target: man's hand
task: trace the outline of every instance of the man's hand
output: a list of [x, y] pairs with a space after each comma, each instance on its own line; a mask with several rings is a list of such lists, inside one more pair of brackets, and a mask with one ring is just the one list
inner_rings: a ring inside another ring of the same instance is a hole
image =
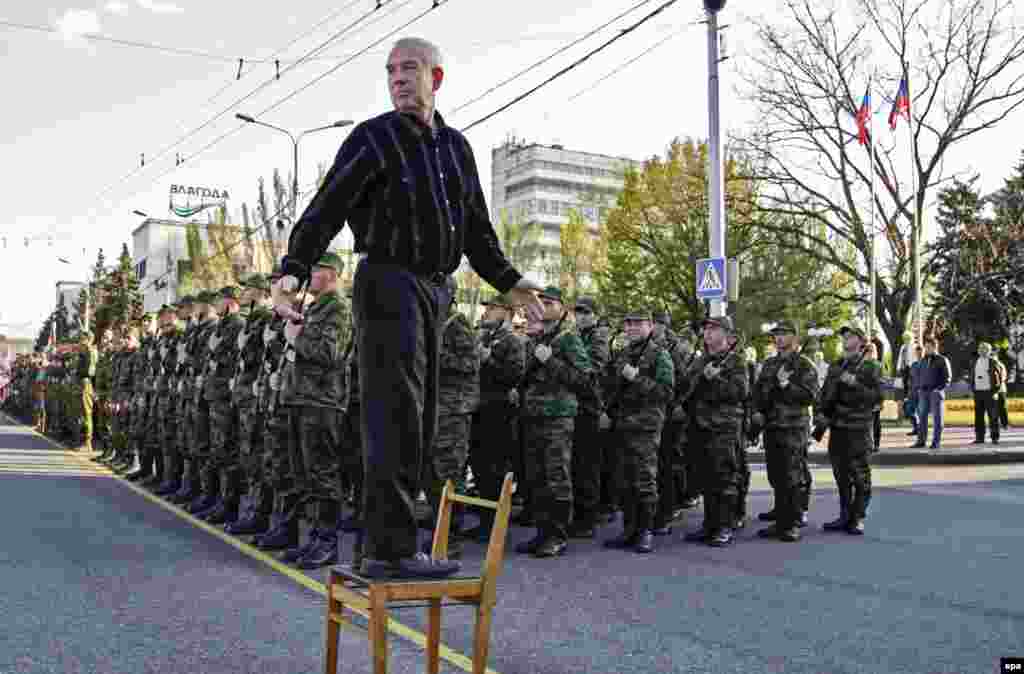
[[507, 293], [513, 304], [517, 306], [524, 306], [526, 310], [527, 318], [540, 322], [543, 318], [544, 308], [536, 293], [541, 292], [543, 288], [524, 277]]
[[303, 325], [300, 323], [289, 322], [285, 324], [284, 331], [285, 338], [288, 343], [294, 345], [295, 340], [303, 330]]
[[266, 344], [270, 343], [272, 340], [276, 338], [276, 331], [272, 329], [270, 325], [264, 326], [263, 335], [263, 343]]
[[238, 350], [240, 351], [244, 350], [247, 343], [249, 339], [249, 330], [241, 330], [236, 339], [236, 345]]
[[223, 339], [215, 333], [211, 334], [208, 340], [208, 347], [211, 352], [215, 352]]
[[840, 381], [848, 385], [854, 385], [856, 382], [856, 377], [851, 373], [847, 372], [840, 377]]
[[777, 380], [780, 387], [784, 388], [788, 387], [792, 373], [784, 368], [780, 368], [777, 373]]
[[637, 375], [639, 371], [637, 367], [635, 367], [630, 364], [625, 364], [621, 372], [622, 376], [628, 381], [633, 381]]
[[491, 348], [483, 345], [479, 345], [478, 352], [480, 358], [482, 362], [486, 361], [490, 358], [491, 354]]
[[552, 354], [552, 350], [550, 346], [543, 344], [541, 344], [536, 347], [534, 354], [537, 359], [542, 363], [546, 363]]
[[721, 373], [721, 368], [716, 366], [712, 363], [708, 362], [703, 370], [703, 375], [706, 379], [710, 380], [716, 378]]

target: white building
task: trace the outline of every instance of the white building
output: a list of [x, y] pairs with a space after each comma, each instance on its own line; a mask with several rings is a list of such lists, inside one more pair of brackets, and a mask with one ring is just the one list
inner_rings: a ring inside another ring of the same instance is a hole
[[[642, 168], [642, 163], [632, 159], [566, 149], [560, 145], [543, 145], [512, 138], [492, 151], [492, 171], [491, 202], [492, 220], [497, 224], [503, 211], [513, 221], [541, 223], [543, 230], [540, 241], [542, 255], [539, 261], [543, 267], [547, 255], [558, 255], [560, 245], [559, 230], [567, 222], [570, 209], [577, 208], [591, 225], [591, 234], [597, 235], [599, 221], [614, 204], [624, 185], [624, 177], [627, 167]], [[536, 282], [544, 283], [543, 274], [539, 270], [527, 270], [527, 276]]]

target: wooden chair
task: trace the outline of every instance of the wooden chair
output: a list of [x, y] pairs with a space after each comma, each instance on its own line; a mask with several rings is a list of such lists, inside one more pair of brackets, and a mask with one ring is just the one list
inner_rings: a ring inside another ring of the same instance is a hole
[[387, 639], [389, 607], [399, 608], [425, 605], [408, 602], [428, 602], [428, 631], [426, 637], [427, 673], [438, 674], [442, 599], [449, 599], [456, 605], [474, 605], [476, 610], [472, 664], [474, 674], [485, 674], [493, 609], [496, 602], [496, 581], [502, 567], [511, 504], [513, 473], [507, 473], [497, 502], [456, 494], [451, 480], [447, 481], [441, 496], [431, 555], [434, 560], [447, 559], [449, 536], [453, 505], [458, 503], [497, 510], [483, 567], [479, 576], [459, 576], [438, 580], [416, 579], [373, 579], [360, 576], [357, 569], [346, 566], [335, 566], [330, 569], [327, 587], [325, 674], [336, 674], [341, 624], [355, 624], [343, 614], [345, 608], [368, 618], [368, 634], [374, 674], [387, 674]]

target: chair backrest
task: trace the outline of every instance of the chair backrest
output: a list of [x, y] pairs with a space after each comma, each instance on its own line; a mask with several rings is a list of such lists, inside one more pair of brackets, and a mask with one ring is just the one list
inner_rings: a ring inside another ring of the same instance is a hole
[[492, 509], [496, 511], [488, 547], [481, 574], [481, 603], [495, 603], [496, 581], [503, 564], [506, 539], [512, 504], [513, 475], [510, 471], [504, 478], [498, 502], [456, 494], [452, 480], [447, 481], [443, 490], [438, 509], [438, 518], [434, 534], [432, 549], [432, 558], [437, 559], [447, 558], [448, 541], [452, 516], [451, 512], [454, 504], [459, 503]]

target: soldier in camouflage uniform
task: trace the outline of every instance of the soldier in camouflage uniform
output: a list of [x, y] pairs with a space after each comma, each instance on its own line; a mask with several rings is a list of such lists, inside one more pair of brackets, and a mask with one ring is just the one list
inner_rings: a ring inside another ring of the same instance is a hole
[[219, 292], [205, 291], [197, 297], [199, 323], [189, 348], [189, 359], [191, 376], [190, 403], [190, 428], [186, 445], [199, 491], [198, 495], [189, 503], [187, 509], [191, 514], [200, 515], [214, 508], [219, 500], [219, 474], [208, 469], [207, 465], [210, 461], [211, 433], [211, 413], [209, 403], [205, 396], [205, 380], [208, 375], [208, 364], [211, 358], [210, 347], [210, 337], [214, 335], [218, 326], [217, 302]]
[[[478, 407], [480, 395], [480, 361], [473, 329], [466, 317], [456, 311], [457, 287], [454, 277], [448, 276], [446, 280], [451, 300], [447, 319], [442, 329], [439, 369], [438, 404], [438, 424], [433, 443], [428, 452], [424, 468], [428, 501], [436, 511], [439, 505], [442, 490], [446, 481], [452, 480], [458, 492], [464, 491], [464, 473], [469, 451], [471, 415]], [[462, 508], [456, 505], [453, 509], [448, 557], [457, 560], [461, 555]]]
[[165, 304], [159, 311], [158, 318], [160, 337], [158, 341], [157, 354], [156, 406], [155, 410], [159, 449], [163, 458], [162, 482], [156, 487], [154, 494], [161, 496], [167, 496], [176, 492], [181, 487], [182, 466], [181, 457], [177, 442], [176, 428], [177, 420], [175, 415], [177, 403], [176, 379], [178, 348], [181, 336], [177, 325], [175, 308]]
[[204, 304], [205, 290], [196, 295], [183, 298], [178, 318], [185, 321], [185, 328], [177, 343], [176, 375], [175, 379], [176, 401], [175, 415], [178, 421], [176, 428], [176, 445], [182, 460], [182, 470], [181, 487], [169, 500], [186, 506], [200, 495], [200, 483], [198, 461], [194, 458], [192, 450], [192, 440], [194, 432], [194, 384], [195, 376], [193, 355], [198, 347], [198, 336], [202, 331], [203, 321], [208, 313]]
[[742, 435], [746, 403], [749, 396], [749, 382], [733, 324], [729, 317], [711, 317], [703, 321], [705, 353], [694, 367], [700, 375], [691, 378], [692, 391], [688, 395], [692, 434], [689, 441], [700, 467], [704, 506], [704, 520], [702, 528], [685, 535], [687, 541], [704, 542], [717, 548], [732, 543], [742, 480], [739, 453], [742, 449]]
[[758, 532], [758, 536], [792, 542], [799, 540], [802, 515], [802, 456], [808, 441], [810, 415], [809, 408], [818, 395], [818, 382], [816, 369], [811, 361], [799, 353], [796, 327], [790, 321], [781, 321], [770, 331], [775, 338], [778, 355], [765, 363], [757, 379], [753, 393], [752, 433], [763, 430], [768, 479], [774, 491], [773, 525]]
[[[296, 504], [299, 496], [296, 492], [289, 439], [289, 408], [282, 404], [285, 384], [290, 384], [292, 363], [285, 358], [291, 349], [284, 336], [285, 319], [275, 312], [263, 333], [264, 356], [262, 373], [259, 380], [257, 401], [258, 411], [267, 418], [263, 440], [262, 489], [273, 494], [273, 502], [268, 533], [255, 537], [254, 542], [261, 549], [272, 551], [295, 548], [299, 541], [299, 513]], [[269, 279], [272, 284], [281, 277], [280, 267], [276, 267]], [[295, 304], [294, 293], [286, 295], [289, 304]]]
[[605, 543], [609, 548], [632, 548], [639, 553], [650, 553], [653, 549], [653, 528], [659, 500], [659, 449], [668, 403], [673, 396], [675, 381], [674, 364], [663, 342], [654, 338], [652, 318], [650, 312], [634, 311], [624, 316], [624, 329], [630, 341], [629, 346], [618, 353], [613, 367], [619, 374], [619, 381], [610, 401], [605, 423], [613, 429], [613, 446], [617, 447], [624, 487], [620, 499], [623, 512], [623, 534]]
[[[602, 448], [601, 485], [600, 503], [597, 523], [604, 524], [611, 523], [620, 509], [619, 499], [623, 488], [622, 478], [619, 472], [619, 448], [615, 446], [611, 427], [601, 429], [599, 436]], [[614, 371], [616, 356], [629, 346], [629, 341], [624, 332], [620, 320], [613, 332], [607, 323], [602, 322], [602, 327], [610, 331], [609, 350], [609, 359], [602, 371], [598, 372], [599, 384], [602, 394], [602, 400], [606, 401], [618, 388], [620, 374]]]
[[572, 435], [578, 407], [577, 396], [588, 391], [592, 381], [592, 373], [586, 349], [563, 305], [561, 289], [549, 286], [540, 295], [545, 311], [542, 326], [536, 331], [528, 352], [526, 374], [520, 388], [520, 398], [526, 480], [532, 490], [531, 500], [537, 531], [534, 538], [517, 546], [517, 552], [533, 554], [538, 557], [551, 557], [564, 554], [567, 548], [568, 528], [571, 521], [573, 490], [571, 476]]
[[[480, 496], [485, 499], [497, 500], [506, 473], [516, 461], [519, 447], [518, 424], [509, 424], [510, 419], [518, 420], [518, 415], [510, 400], [510, 394], [524, 377], [526, 365], [525, 340], [513, 333], [511, 321], [515, 308], [505, 295], [481, 302], [486, 307], [481, 321], [477, 350], [480, 358], [480, 404], [473, 418], [469, 459]], [[467, 533], [468, 537], [484, 542], [489, 540], [494, 521], [495, 511], [483, 508], [480, 512], [481, 523], [479, 527]], [[519, 477], [524, 492], [527, 486], [523, 475]]]
[[104, 462], [119, 454], [124, 456], [124, 449], [127, 445], [130, 431], [130, 395], [131, 385], [130, 380], [131, 374], [130, 367], [125, 367], [130, 361], [130, 354], [127, 344], [121, 344], [110, 356], [110, 367], [112, 387], [110, 395], [111, 417], [111, 440], [95, 460]]
[[574, 305], [574, 317], [580, 339], [587, 351], [591, 367], [589, 388], [578, 396], [578, 413], [575, 419], [572, 450], [572, 479], [574, 491], [574, 519], [568, 535], [575, 538], [594, 538], [601, 488], [601, 469], [603, 461], [603, 446], [600, 427], [600, 417], [603, 406], [601, 380], [600, 376], [609, 362], [609, 346], [610, 332], [606, 326], [598, 325], [595, 300], [590, 297], [579, 297]]
[[865, 360], [864, 353], [867, 341], [864, 331], [854, 326], [845, 326], [838, 332], [845, 340], [843, 358], [830, 366], [817, 403], [814, 436], [819, 441], [826, 430], [830, 431], [828, 451], [839, 493], [840, 514], [837, 519], [824, 525], [826, 531], [843, 531], [855, 535], [864, 535], [864, 521], [871, 496], [871, 473], [868, 456], [874, 448], [873, 429], [873, 408], [882, 401], [881, 368], [877, 360]]
[[202, 475], [204, 493], [219, 488], [217, 500], [213, 508], [198, 516], [212, 524], [223, 524], [237, 519], [242, 487], [243, 473], [239, 462], [238, 443], [238, 413], [232, 402], [231, 382], [236, 371], [239, 336], [246, 324], [240, 313], [241, 290], [236, 286], [226, 286], [220, 290], [216, 308], [220, 318], [216, 328], [208, 339], [207, 373], [204, 379], [203, 395], [210, 408], [210, 453]]
[[93, 382], [97, 371], [98, 353], [91, 333], [87, 330], [82, 333], [76, 373], [76, 378], [81, 386], [81, 398], [83, 441], [78, 450], [92, 452], [94, 395]]
[[232, 400], [238, 416], [238, 461], [242, 472], [247, 497], [246, 510], [240, 513], [237, 519], [226, 524], [225, 531], [238, 535], [261, 534], [268, 529], [273, 503], [273, 490], [264, 488], [263, 469], [263, 445], [265, 417], [259, 413], [256, 383], [263, 369], [264, 349], [264, 334], [273, 317], [270, 307], [269, 282], [265, 275], [253, 273], [241, 278], [243, 289], [241, 304], [247, 314], [244, 328], [236, 338], [237, 359], [233, 378], [231, 382]]
[[143, 352], [142, 375], [145, 381], [144, 410], [144, 424], [141, 438], [139, 442], [140, 458], [144, 468], [148, 468], [148, 476], [139, 482], [141, 487], [156, 488], [162, 482], [164, 465], [158, 413], [159, 401], [157, 391], [160, 365], [159, 340], [156, 334], [156, 319], [148, 313], [143, 319], [143, 336], [139, 350]]
[[290, 408], [290, 446], [299, 508], [314, 505], [314, 521], [309, 543], [285, 552], [281, 561], [296, 562], [300, 569], [314, 569], [338, 562], [339, 486], [341, 481], [340, 450], [340, 428], [344, 398], [345, 371], [342, 358], [349, 339], [350, 311], [338, 292], [338, 279], [343, 269], [343, 262], [337, 254], [325, 253], [314, 266], [308, 290], [315, 298], [299, 324], [290, 322], [284, 326], [285, 338], [292, 347], [294, 374], [293, 386], [283, 404]]

